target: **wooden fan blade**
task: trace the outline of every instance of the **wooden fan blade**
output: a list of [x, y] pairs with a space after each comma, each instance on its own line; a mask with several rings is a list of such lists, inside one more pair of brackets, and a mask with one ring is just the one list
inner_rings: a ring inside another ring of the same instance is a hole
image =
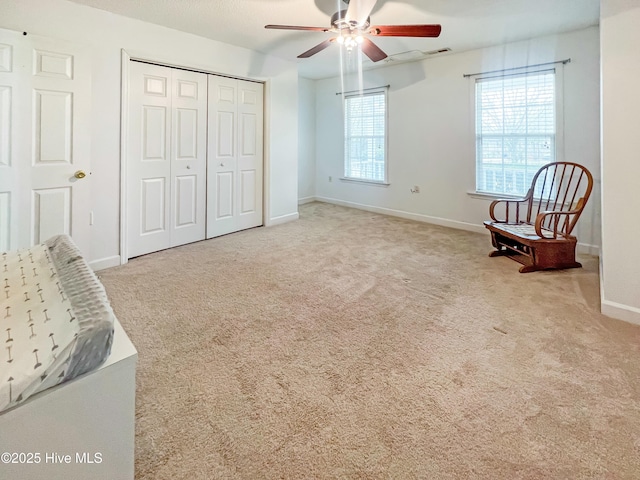
[[377, 1], [378, 0], [350, 0], [345, 19], [349, 24], [361, 26], [364, 25], [371, 13]]
[[387, 57], [387, 54], [383, 51], [377, 46], [369, 39], [363, 36], [363, 40], [361, 46], [362, 52], [370, 58], [373, 62], [377, 62]]
[[282, 25], [265, 25], [265, 29], [271, 29], [294, 30], [315, 31], [319, 31], [326, 32], [330, 30], [325, 27], [316, 27], [304, 26]]
[[370, 27], [367, 33], [376, 36], [392, 36], [415, 37], [438, 37], [441, 32], [441, 25], [437, 24], [423, 24], [421, 25], [379, 25]]
[[326, 40], [305, 52], [299, 55], [298, 58], [307, 58], [323, 50], [328, 47], [331, 43], [335, 41], [335, 38], [331, 38], [327, 40]]

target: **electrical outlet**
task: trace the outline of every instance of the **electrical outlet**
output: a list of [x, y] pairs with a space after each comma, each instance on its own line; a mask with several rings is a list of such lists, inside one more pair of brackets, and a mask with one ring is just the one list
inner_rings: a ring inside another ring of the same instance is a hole
[[412, 186], [414, 187], [410, 189], [411, 191], [411, 193], [420, 193], [420, 187], [418, 185], [414, 185], [416, 186]]

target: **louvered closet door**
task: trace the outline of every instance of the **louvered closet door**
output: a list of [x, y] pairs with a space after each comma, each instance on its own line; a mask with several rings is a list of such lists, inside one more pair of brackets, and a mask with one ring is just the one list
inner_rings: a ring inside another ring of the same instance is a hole
[[207, 239], [252, 227], [263, 225], [263, 84], [209, 75], [209, 115], [207, 192]]
[[130, 84], [129, 129], [127, 171], [128, 258], [204, 239], [205, 233], [206, 183], [206, 123], [207, 93], [206, 75], [137, 62], [130, 62]]
[[90, 112], [91, 78], [90, 57], [85, 47], [54, 39], [0, 29], [0, 251], [24, 248], [44, 241], [55, 234], [70, 234], [81, 250], [88, 255], [90, 246], [89, 216], [90, 208]]

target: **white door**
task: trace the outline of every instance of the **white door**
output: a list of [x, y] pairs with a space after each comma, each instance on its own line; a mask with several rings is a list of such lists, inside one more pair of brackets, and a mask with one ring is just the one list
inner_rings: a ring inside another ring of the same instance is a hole
[[213, 237], [261, 225], [263, 221], [263, 84], [211, 75], [209, 75], [209, 120], [207, 186], [207, 238]]
[[42, 242], [53, 235], [65, 233], [71, 235], [80, 250], [89, 256], [90, 240], [90, 110], [91, 80], [90, 57], [84, 47], [48, 38], [0, 29], [0, 251], [25, 247]]
[[134, 61], [130, 63], [130, 84], [129, 129], [127, 164], [127, 174], [128, 258], [204, 239], [205, 235], [206, 181], [206, 127], [207, 90], [206, 75]]

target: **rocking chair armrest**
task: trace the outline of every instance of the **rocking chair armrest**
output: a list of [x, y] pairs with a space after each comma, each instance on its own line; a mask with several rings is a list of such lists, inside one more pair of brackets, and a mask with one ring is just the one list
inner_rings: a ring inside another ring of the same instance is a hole
[[[510, 204], [516, 204], [516, 223], [520, 221], [519, 216], [519, 209], [517, 204], [522, 203], [529, 203], [529, 197], [525, 197], [522, 198], [497, 199], [491, 202], [489, 209], [489, 214], [491, 218], [494, 222], [503, 223], [509, 222], [509, 210]], [[495, 207], [501, 203], [506, 203], [506, 218], [503, 220], [499, 220], [495, 215]]]
[[[571, 220], [571, 216], [580, 213], [580, 210], [572, 210], [568, 211], [543, 211], [538, 214], [535, 221], [535, 231], [538, 236], [542, 238], [551, 238], [556, 239], [558, 236], [565, 237], [569, 236], [570, 230], [568, 231], [567, 227], [569, 226]], [[544, 234], [543, 225], [547, 217], [550, 216], [556, 217], [552, 221], [547, 230], [547, 235]], [[548, 230], [552, 230], [553, 234], [549, 237]], [[562, 216], [564, 216], [564, 220], [560, 221]]]

